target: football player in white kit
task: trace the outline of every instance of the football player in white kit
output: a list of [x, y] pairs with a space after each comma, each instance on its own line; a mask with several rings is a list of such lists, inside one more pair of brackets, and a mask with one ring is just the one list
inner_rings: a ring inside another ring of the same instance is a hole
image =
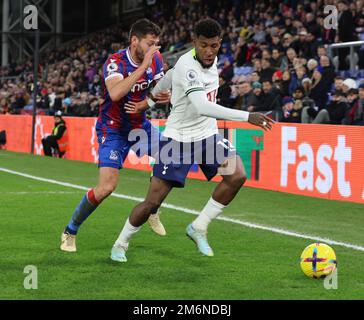
[[217, 55], [221, 44], [221, 27], [214, 19], [205, 19], [198, 22], [195, 27], [194, 38], [194, 49], [181, 56], [173, 69], [168, 72], [152, 91], [152, 95], [170, 88], [172, 89], [172, 109], [163, 134], [165, 141], [161, 143], [159, 156], [154, 167], [149, 189], [145, 200], [133, 209], [111, 251], [111, 259], [120, 262], [127, 262], [126, 253], [130, 239], [148, 219], [151, 213], [156, 212], [173, 187], [184, 187], [186, 177], [192, 165], [197, 162], [208, 181], [218, 173], [222, 175], [222, 180], [216, 187], [206, 205], [196, 219], [186, 227], [186, 235], [195, 242], [199, 251], [206, 256], [213, 256], [213, 252], [207, 241], [207, 229], [210, 222], [217, 217], [234, 198], [246, 180], [246, 174], [241, 158], [237, 155], [234, 147], [218, 133], [217, 119], [248, 122], [269, 131], [274, 121], [262, 114], [229, 109], [215, 103], [218, 87]]

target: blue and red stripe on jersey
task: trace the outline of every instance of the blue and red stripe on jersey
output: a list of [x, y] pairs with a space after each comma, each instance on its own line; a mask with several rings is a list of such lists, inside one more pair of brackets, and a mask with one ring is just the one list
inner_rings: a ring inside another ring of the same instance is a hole
[[139, 102], [145, 99], [151, 84], [154, 80], [159, 80], [163, 75], [163, 60], [162, 56], [158, 51], [154, 56], [150, 66], [143, 75], [132, 88], [131, 91], [118, 102], [113, 102], [110, 97], [106, 88], [105, 81], [108, 77], [118, 76], [127, 77], [139, 67], [132, 59], [129, 47], [109, 56], [103, 67], [103, 82], [104, 101], [100, 106], [99, 115], [96, 127], [97, 130], [102, 130], [105, 134], [108, 132], [128, 134], [133, 129], [138, 128], [142, 128], [144, 123], [147, 121], [145, 112], [138, 114], [127, 114], [124, 109], [124, 104], [130, 101]]

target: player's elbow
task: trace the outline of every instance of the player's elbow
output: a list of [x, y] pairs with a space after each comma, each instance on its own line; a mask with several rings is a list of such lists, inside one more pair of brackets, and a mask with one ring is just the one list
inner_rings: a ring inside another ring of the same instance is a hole
[[112, 102], [119, 102], [122, 97], [120, 96], [121, 95], [115, 92], [109, 92], [110, 100], [111, 98]]
[[193, 103], [194, 108], [197, 115], [198, 116], [205, 116], [205, 112], [204, 111], [202, 107], [201, 109], [201, 106], [195, 103]]

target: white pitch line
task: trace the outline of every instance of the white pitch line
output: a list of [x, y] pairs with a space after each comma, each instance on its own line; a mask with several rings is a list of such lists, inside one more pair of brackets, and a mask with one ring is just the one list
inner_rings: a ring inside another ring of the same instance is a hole
[[[364, 247], [357, 245], [333, 240], [312, 235], [303, 234], [279, 228], [262, 225], [248, 222], [236, 219], [221, 216], [216, 218], [220, 220], [233, 223], [244, 226], [250, 228], [268, 231], [274, 233], [299, 238], [311, 240], [344, 247], [349, 248], [355, 250], [364, 252]], [[28, 178], [35, 180], [54, 184], [77, 189], [84, 190], [88, 190], [91, 188], [87, 187], [73, 184], [50, 179], [43, 178], [15, 171], [0, 167], [0, 171]], [[197, 215], [200, 213], [199, 211], [178, 206], [166, 203], [162, 203], [162, 207], [186, 213]], [[122, 194], [112, 193], [111, 196], [123, 199], [130, 200], [138, 202], [144, 201], [144, 198], [136, 197]]]
[[43, 194], [74, 194], [74, 192], [68, 191], [21, 191], [17, 192], [1, 192], [0, 196], [5, 194], [8, 195], [26, 195]]

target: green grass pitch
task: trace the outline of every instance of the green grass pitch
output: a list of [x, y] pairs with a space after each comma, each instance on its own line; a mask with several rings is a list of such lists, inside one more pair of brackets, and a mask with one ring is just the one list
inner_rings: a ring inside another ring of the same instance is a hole
[[[326, 290], [322, 281], [306, 278], [299, 267], [299, 258], [303, 248], [315, 241], [273, 233], [269, 231], [249, 228], [226, 221], [214, 221], [209, 228], [209, 241], [216, 255], [212, 258], [202, 257], [194, 245], [185, 235], [185, 226], [194, 219], [193, 215], [170, 209], [162, 208], [162, 219], [167, 230], [167, 237], [156, 236], [146, 224], [130, 243], [127, 264], [119, 264], [109, 259], [110, 250], [126, 219], [136, 202], [113, 197], [108, 198], [84, 224], [80, 230], [77, 241], [78, 252], [74, 254], [60, 252], [59, 247], [61, 233], [85, 191], [18, 176], [0, 171], [0, 299], [240, 299], [364, 299], [364, 252], [333, 244], [338, 258], [338, 289]], [[224, 211], [224, 216], [259, 224], [322, 237], [364, 247], [364, 205], [318, 199], [249, 188], [243, 188], [231, 205]], [[89, 187], [97, 183], [97, 167], [93, 164], [0, 151], [0, 167], [36, 176]], [[167, 197], [167, 203], [196, 210], [202, 209], [216, 184], [203, 181], [189, 180], [185, 189], [176, 189]], [[149, 182], [149, 172], [122, 169], [117, 193], [144, 198]], [[35, 265], [38, 270], [38, 290], [25, 290], [23, 284], [26, 275], [22, 272], [27, 265]]]

